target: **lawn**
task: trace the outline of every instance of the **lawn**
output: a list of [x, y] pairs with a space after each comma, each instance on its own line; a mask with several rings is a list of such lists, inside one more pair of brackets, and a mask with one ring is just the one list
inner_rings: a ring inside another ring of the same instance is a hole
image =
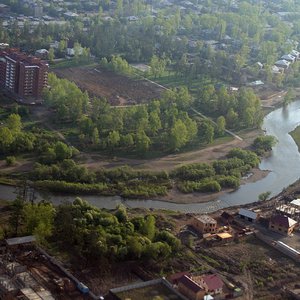
[[299, 126], [297, 127], [293, 130], [293, 131], [289, 133], [293, 138], [298, 147], [298, 151], [300, 152], [300, 126]]

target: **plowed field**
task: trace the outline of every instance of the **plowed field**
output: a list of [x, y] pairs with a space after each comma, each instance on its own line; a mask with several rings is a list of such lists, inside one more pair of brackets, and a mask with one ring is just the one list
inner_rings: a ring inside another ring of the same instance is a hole
[[88, 92], [90, 96], [100, 97], [104, 97], [113, 105], [130, 105], [134, 104], [145, 103], [152, 99], [156, 99], [160, 97], [162, 90], [161, 88], [145, 80], [133, 79], [108, 71], [104, 70], [98, 66], [96, 67], [75, 67], [59, 69], [54, 69], [53, 71], [58, 77], [67, 79], [74, 82], [83, 90]]

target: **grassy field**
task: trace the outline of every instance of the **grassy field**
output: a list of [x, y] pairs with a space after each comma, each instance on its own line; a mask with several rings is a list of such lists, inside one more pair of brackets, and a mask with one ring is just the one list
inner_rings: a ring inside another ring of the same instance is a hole
[[292, 136], [298, 147], [298, 151], [300, 152], [300, 126], [296, 127], [292, 132], [290, 132], [291, 137]]

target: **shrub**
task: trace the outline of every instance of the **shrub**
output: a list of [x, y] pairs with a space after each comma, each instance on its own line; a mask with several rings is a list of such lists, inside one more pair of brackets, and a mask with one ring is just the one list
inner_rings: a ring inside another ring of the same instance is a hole
[[6, 159], [6, 165], [8, 166], [12, 166], [16, 164], [16, 160], [15, 156], [7, 156]]

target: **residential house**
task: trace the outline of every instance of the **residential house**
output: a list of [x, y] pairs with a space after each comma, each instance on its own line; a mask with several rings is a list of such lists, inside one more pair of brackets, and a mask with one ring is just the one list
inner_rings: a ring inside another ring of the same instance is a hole
[[282, 59], [283, 60], [279, 60], [275, 62], [275, 66], [280, 67], [278, 68], [288, 69], [290, 65], [290, 62], [286, 60]]
[[283, 73], [284, 69], [284, 68], [276, 66], [277, 65], [273, 65], [271, 69], [271, 72], [274, 74], [278, 74]]
[[287, 235], [291, 235], [297, 225], [297, 221], [296, 221], [289, 217], [285, 215], [281, 215], [280, 214], [272, 216], [269, 222], [269, 229], [276, 232]]
[[207, 215], [203, 215], [199, 216], [194, 216], [191, 221], [191, 224], [189, 224], [199, 232], [203, 234], [210, 233], [215, 233], [217, 230], [217, 221], [211, 217]]
[[43, 59], [47, 59], [48, 57], [48, 55], [49, 51], [45, 49], [38, 49], [40, 50], [36, 50], [35, 55], [37, 57]]
[[291, 63], [294, 63], [295, 61], [295, 57], [289, 54], [285, 54], [287, 55], [284, 55], [280, 58], [283, 60], [285, 60]]
[[189, 299], [192, 300], [201, 300], [203, 299], [205, 294], [205, 290], [197, 283], [189, 277], [185, 275], [178, 280], [178, 291]]
[[258, 217], [257, 213], [254, 212], [254, 211], [242, 208], [239, 211], [239, 215], [241, 219], [246, 220], [250, 222], [254, 222], [256, 221]]
[[213, 295], [222, 294], [223, 290], [224, 283], [223, 281], [218, 274], [211, 274], [207, 275], [204, 275], [200, 280], [200, 284], [205, 290], [205, 292]]
[[296, 50], [292, 50], [290, 54], [288, 55], [294, 56], [296, 60], [300, 58], [300, 52]]
[[225, 211], [223, 213], [222, 211], [221, 218], [224, 223], [224, 224], [228, 225], [232, 223], [234, 219], [234, 217], [229, 213]]

